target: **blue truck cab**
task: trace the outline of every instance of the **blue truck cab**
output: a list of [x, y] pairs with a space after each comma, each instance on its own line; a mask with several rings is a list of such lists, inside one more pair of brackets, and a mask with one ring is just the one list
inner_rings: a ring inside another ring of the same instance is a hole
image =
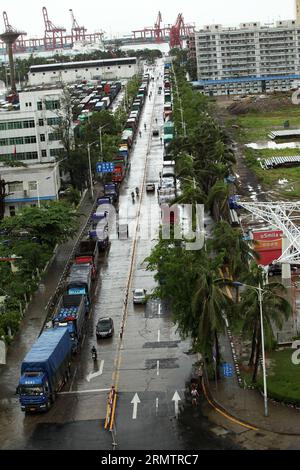
[[70, 376], [72, 346], [69, 332], [67, 327], [63, 328], [52, 328], [44, 331], [34, 344], [23, 360], [21, 367], [21, 373], [18, 388], [19, 399], [21, 406], [21, 410], [26, 412], [37, 411], [48, 411], [55, 400], [58, 392], [68, 380]]

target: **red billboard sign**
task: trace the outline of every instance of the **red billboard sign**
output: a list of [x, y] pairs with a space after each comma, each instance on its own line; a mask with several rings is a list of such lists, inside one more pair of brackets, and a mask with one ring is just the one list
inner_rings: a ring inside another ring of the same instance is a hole
[[271, 231], [259, 231], [253, 232], [253, 238], [256, 242], [254, 249], [259, 253], [260, 257], [259, 264], [266, 266], [270, 264], [274, 261], [278, 259], [282, 254], [282, 239], [283, 235], [282, 231], [276, 230]]

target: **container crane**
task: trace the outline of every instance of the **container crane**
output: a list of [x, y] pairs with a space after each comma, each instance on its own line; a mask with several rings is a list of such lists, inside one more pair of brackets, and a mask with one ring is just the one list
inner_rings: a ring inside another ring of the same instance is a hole
[[70, 15], [71, 13], [72, 24], [71, 33], [73, 40], [73, 41], [77, 41], [84, 40], [85, 38], [85, 34], [87, 30], [84, 26], [80, 26], [75, 18], [74, 14], [72, 9], [69, 9]]
[[44, 21], [45, 28], [45, 32], [44, 41], [46, 51], [48, 49], [52, 50], [58, 48], [62, 48], [63, 46], [64, 40], [63, 33], [66, 32], [66, 29], [62, 27], [58, 27], [53, 24], [49, 19], [47, 9], [48, 8], [44, 7], [42, 9]]
[[162, 20], [162, 16], [160, 10], [158, 13], [158, 16], [154, 26], [154, 30], [155, 42], [157, 43], [161, 43], [163, 42], [163, 38], [162, 37], [163, 31], [161, 27]]
[[170, 47], [171, 49], [175, 47], [177, 47], [182, 48], [183, 44], [182, 45], [181, 33], [181, 29], [184, 29], [185, 26], [183, 17], [182, 13], [180, 13], [177, 18], [175, 25], [172, 26], [170, 32]]

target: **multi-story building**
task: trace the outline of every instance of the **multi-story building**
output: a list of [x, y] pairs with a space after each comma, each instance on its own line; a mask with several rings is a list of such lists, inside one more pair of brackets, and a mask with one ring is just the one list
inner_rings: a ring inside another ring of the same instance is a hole
[[20, 160], [29, 163], [44, 163], [52, 161], [63, 151], [59, 136], [56, 130], [60, 120], [59, 111], [61, 104], [61, 98], [64, 91], [60, 88], [41, 88], [33, 88], [20, 92], [19, 97], [20, 103], [18, 111], [11, 106], [6, 109], [12, 109], [0, 112], [0, 159]]
[[298, 87], [300, 80], [300, 25], [295, 21], [279, 21], [274, 25], [262, 25], [258, 23], [242, 23], [239, 28], [226, 28], [221, 25], [209, 25], [195, 33], [198, 84], [205, 94], [215, 95], [238, 94], [260, 93], [276, 91], [284, 91]]
[[[20, 92], [19, 97], [20, 102], [18, 107], [10, 105], [0, 111], [0, 178], [5, 181], [8, 195], [5, 200], [5, 215], [14, 215], [18, 209], [26, 205], [36, 205], [45, 200], [54, 200], [58, 198], [58, 192], [60, 188], [60, 180], [57, 159], [62, 153], [63, 149], [57, 129], [61, 116], [61, 98], [64, 90], [55, 87], [49, 88], [40, 87], [35, 89], [33, 88]], [[25, 166], [14, 167], [7, 165], [5, 161], [21, 161]]]
[[140, 72], [140, 66], [137, 58], [132, 58], [121, 58], [75, 62], [60, 63], [36, 65], [30, 67], [29, 76], [29, 85], [35, 85], [61, 83], [74, 83], [82, 80], [103, 79], [101, 80], [128, 79]]
[[188, 58], [191, 60], [195, 60], [196, 62], [196, 49], [195, 32], [188, 37], [187, 42], [188, 54]]

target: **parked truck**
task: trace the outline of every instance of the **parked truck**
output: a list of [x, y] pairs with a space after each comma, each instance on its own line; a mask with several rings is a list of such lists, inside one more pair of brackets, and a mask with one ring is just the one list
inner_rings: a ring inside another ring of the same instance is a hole
[[60, 328], [53, 328], [44, 331], [32, 347], [23, 360], [21, 367], [21, 375], [19, 380], [18, 391], [21, 406], [21, 410], [26, 412], [37, 411], [48, 411], [55, 400], [58, 392], [68, 380], [70, 376], [72, 349], [72, 344], [68, 328], [62, 327]]
[[128, 160], [126, 156], [122, 155], [118, 155], [120, 156], [115, 157], [113, 161], [114, 161], [115, 165], [112, 177], [113, 182], [120, 183], [124, 180], [126, 173]]
[[53, 327], [68, 327], [68, 329], [72, 343], [72, 353], [76, 354], [79, 348], [82, 337], [87, 315], [87, 311], [85, 301], [85, 297], [81, 295], [63, 295], [61, 298], [53, 316], [52, 321]]
[[111, 182], [104, 185], [104, 195], [107, 196], [111, 196], [113, 200], [114, 203], [117, 203], [119, 196], [119, 188], [117, 183], [115, 182]]
[[92, 274], [92, 268], [90, 264], [83, 264], [77, 265], [75, 264], [71, 267], [69, 275], [66, 282], [67, 292], [68, 295], [84, 295], [86, 299], [86, 306], [88, 310], [91, 302], [91, 296]]
[[75, 264], [90, 264], [92, 267], [92, 280], [96, 279], [97, 275], [98, 268], [99, 254], [97, 246], [97, 243], [91, 240], [85, 240], [81, 241], [77, 250], [75, 254]]

